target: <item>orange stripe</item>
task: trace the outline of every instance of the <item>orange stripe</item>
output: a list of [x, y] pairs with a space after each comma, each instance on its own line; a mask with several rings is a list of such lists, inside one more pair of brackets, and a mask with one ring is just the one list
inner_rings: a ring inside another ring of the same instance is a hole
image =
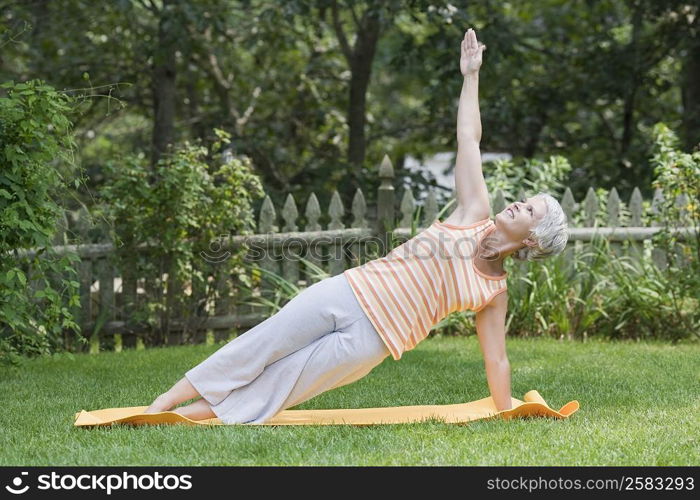
[[474, 258], [474, 246], [473, 244], [475, 235], [475, 231], [471, 231], [469, 235], [469, 242], [471, 243], [470, 247], [462, 258], [461, 261], [463, 269], [462, 270], [465, 277], [465, 283], [467, 290], [467, 295], [463, 305], [464, 308], [472, 308], [474, 301], [474, 295], [477, 289], [476, 277], [473, 272], [471, 260]]
[[[382, 272], [377, 272], [377, 277], [382, 283], [386, 291], [391, 294], [394, 300], [390, 302], [396, 309], [403, 319], [405, 328], [404, 332], [412, 330], [412, 323], [408, 313], [404, 310], [403, 305], [394, 292], [394, 288], [385, 280]], [[390, 266], [386, 261], [382, 261], [380, 265], [377, 261], [373, 261], [368, 264], [372, 264], [372, 269], [381, 265]], [[401, 286], [397, 282], [396, 286]]]
[[[403, 286], [399, 283], [393, 283], [393, 288], [388, 281], [384, 279], [383, 273], [378, 270], [376, 276], [384, 286], [384, 290], [388, 294], [389, 303], [403, 320], [403, 327], [398, 327], [397, 334], [401, 336], [401, 340], [405, 346], [411, 334], [413, 322], [410, 317], [410, 313], [405, 310], [405, 304], [402, 304], [399, 294]], [[378, 267], [381, 263], [384, 267], [382, 271], [392, 272], [393, 262], [389, 263], [385, 261], [375, 263]], [[395, 327], [400, 318], [397, 317], [395, 323]]]
[[[474, 285], [472, 296], [472, 301], [475, 307], [479, 304], [481, 299], [480, 290], [481, 277], [475, 272], [473, 262], [476, 257], [475, 252], [477, 252], [477, 246], [473, 248], [472, 261], [470, 264], [472, 267], [470, 271]], [[474, 232], [477, 239], [478, 237], [478, 232]]]
[[[451, 260], [452, 255], [448, 248], [445, 249], [447, 264], [443, 264], [443, 267], [449, 268], [452, 275], [453, 280], [450, 284], [450, 289], [448, 292], [447, 288], [444, 288], [446, 293], [445, 299], [446, 305], [445, 310], [445, 314], [449, 313], [450, 304], [454, 304], [459, 294], [455, 289], [456, 276], [455, 275]], [[440, 248], [440, 244], [439, 237], [436, 241], [433, 234], [427, 235], [434, 240], [438, 244], [438, 248]], [[447, 279], [443, 279], [443, 287], [446, 281], [450, 281]], [[453, 296], [446, 296], [451, 291]], [[448, 278], [448, 276], [444, 276], [444, 278]]]
[[467, 303], [471, 294], [471, 286], [469, 280], [469, 278], [463, 258], [459, 258], [457, 262], [458, 271], [459, 279], [461, 283], [464, 288], [464, 292], [461, 296], [461, 300], [459, 304], [459, 310], [463, 310], [467, 307]]
[[[391, 272], [395, 274], [396, 281], [399, 282], [404, 295], [402, 299], [406, 305], [406, 309], [411, 309], [413, 321], [410, 332], [410, 336], [415, 346], [420, 338], [420, 334], [425, 328], [425, 307], [421, 308], [420, 304], [415, 301], [416, 292], [412, 285], [412, 283], [403, 279], [400, 274], [396, 273], [396, 270], [392, 268]], [[408, 273], [410, 274], [410, 269], [406, 268], [404, 271], [404, 275]]]
[[[429, 281], [431, 286], [433, 290], [437, 291], [438, 286], [437, 285], [433, 280], [432, 276], [430, 272], [426, 267], [423, 261], [423, 259], [416, 258], [416, 262], [418, 262], [419, 266], [427, 280]], [[432, 259], [431, 260], [435, 265], [435, 261]], [[423, 244], [422, 241], [421, 244]]]
[[[399, 284], [405, 295], [404, 301], [408, 302], [414, 313], [416, 319], [420, 325], [421, 329], [425, 328], [419, 306], [412, 299], [411, 295], [403, 284], [403, 283], [400, 277], [393, 268], [390, 268], [390, 272], [394, 275], [395, 279]], [[417, 343], [417, 332], [412, 327], [411, 332], [411, 336], [413, 341]]]
[[[380, 296], [378, 295], [374, 289], [374, 287], [368, 286], [368, 288], [375, 300], [375, 303], [383, 314], [385, 319], [384, 325], [392, 325], [392, 319], [391, 321], [392, 314], [388, 310], [386, 304], [382, 301]], [[389, 326], [390, 330], [388, 331], [395, 331]], [[400, 336], [399, 339], [391, 339], [394, 340], [401, 340]], [[362, 280], [366, 280], [364, 275]]]
[[[431, 273], [429, 269], [426, 266], [422, 259], [417, 259], [416, 262], [418, 262], [421, 270], [426, 278], [430, 283], [436, 300], [435, 304], [436, 308], [434, 312], [434, 316], [432, 319], [433, 322], [437, 322], [440, 311], [439, 309], [440, 303], [440, 294], [439, 285], [433, 281], [433, 275], [436, 279], [441, 275], [440, 271], [438, 267], [438, 262], [434, 259], [430, 259], [430, 261], [433, 265], [435, 273]], [[422, 241], [420, 245], [425, 245]]]
[[[408, 261], [403, 257], [396, 257], [409, 278], [408, 282], [414, 284], [414, 290], [420, 294], [424, 307], [423, 311], [415, 302], [414, 303], [410, 293], [407, 293], [407, 297], [411, 302], [416, 313], [421, 327], [420, 338], [415, 329], [411, 330], [411, 338], [414, 345], [424, 338], [428, 330], [432, 327], [431, 314], [431, 303], [417, 279]], [[415, 256], [413, 262], [418, 262], [418, 266], [425, 275], [429, 276], [421, 262], [417, 252], [413, 252], [408, 254]], [[407, 285], [403, 284], [400, 276], [396, 276], [394, 269], [392, 269], [396, 277], [397, 281], [401, 283], [404, 291], [408, 292]], [[413, 245], [419, 244], [416, 240]]]
[[368, 298], [362, 293], [361, 288], [355, 280], [360, 278], [360, 274], [354, 277], [351, 277], [352, 273], [348, 273], [348, 277], [358, 294], [361, 298], [360, 302], [364, 305], [366, 313], [371, 320], [380, 336], [391, 353], [394, 359], [399, 359], [401, 356], [401, 352], [387, 334], [381, 322], [374, 313], [374, 309], [370, 305]]
[[[400, 355], [401, 351], [395, 343], [387, 331], [385, 331], [384, 323], [380, 320], [376, 314], [376, 310], [372, 307], [372, 303], [362, 291], [362, 286], [358, 286], [357, 291], [364, 302], [367, 306], [367, 310], [366, 312], [374, 318], [378, 331], [387, 344], [389, 344], [389, 349], [392, 353], [392, 356], [397, 360]], [[358, 281], [358, 285], [361, 282], [366, 285], [365, 279], [360, 268], [353, 268], [359, 271], [357, 273], [353, 278], [353, 284], [355, 277]]]
[[[426, 272], [426, 274], [437, 291], [441, 286], [443, 294], [438, 294], [438, 304], [439, 308], [436, 316], [440, 319], [443, 317], [445, 292], [444, 285], [443, 272], [440, 266], [440, 262], [433, 250], [431, 250], [429, 262], [433, 265], [434, 273]], [[437, 285], [433, 282], [432, 277], [433, 273], [436, 278], [440, 278], [440, 283]], [[420, 241], [421, 245], [427, 245], [427, 242]], [[440, 251], [438, 245], [438, 253]], [[423, 262], [420, 259], [419, 262]], [[439, 296], [442, 295], [442, 298]]]
[[444, 278], [441, 282], [441, 284], [442, 288], [441, 288], [443, 300], [441, 302], [442, 307], [440, 315], [439, 320], [442, 320], [448, 313], [448, 309], [449, 307], [447, 295], [448, 294]]
[[[433, 287], [428, 288], [432, 294], [432, 300], [430, 304], [429, 311], [430, 315], [428, 319], [430, 320], [431, 326], [435, 323], [435, 319], [437, 314], [437, 310], [439, 301], [438, 290]], [[424, 275], [426, 271], [424, 268], [420, 266], [420, 270]]]
[[[410, 302], [413, 309], [417, 316], [420, 321], [421, 327], [424, 330], [426, 327], [425, 319], [423, 314], [421, 314], [421, 309], [413, 300], [411, 293], [407, 293], [406, 299]], [[405, 264], [404, 258], [400, 258], [401, 260], [400, 265], [404, 268], [405, 272], [409, 277], [413, 277], [412, 272], [409, 266]], [[420, 293], [423, 298], [423, 302], [425, 306], [424, 310], [429, 310], [429, 304], [426, 297], [425, 298], [422, 291], [419, 286], [416, 290]], [[392, 267], [390, 270], [394, 276], [397, 282], [404, 282]], [[406, 287], [404, 286], [404, 291], [406, 291]], [[413, 278], [414, 283], [415, 285], [415, 278]]]
[[[485, 281], [482, 276], [481, 279], [477, 279], [477, 283], [479, 288], [479, 303], [484, 304], [489, 293], [484, 283]], [[475, 255], [472, 261], [472, 266], [475, 272], [479, 275], [479, 271], [475, 264], [475, 260], [476, 253], [480, 247], [484, 236], [488, 230], [488, 226], [486, 229], [479, 232], [477, 236], [477, 243], [475, 251]]]
[[[428, 320], [429, 318], [429, 314], [432, 309], [432, 303], [428, 296], [425, 293], [424, 287], [421, 286], [416, 277], [413, 270], [409, 268], [407, 274], [414, 286], [414, 288], [420, 295], [424, 306], [423, 310], [425, 314], [423, 319]], [[432, 326], [425, 321], [423, 325], [424, 328]]]
[[[473, 270], [471, 261], [474, 257], [474, 246], [473, 244], [468, 253], [467, 258], [464, 262], [464, 268], [466, 279], [468, 286], [468, 297], [465, 306], [470, 309], [474, 307], [475, 300], [475, 294], [478, 293], [478, 285], [476, 276]], [[475, 231], [470, 234], [470, 241], [474, 241]]]

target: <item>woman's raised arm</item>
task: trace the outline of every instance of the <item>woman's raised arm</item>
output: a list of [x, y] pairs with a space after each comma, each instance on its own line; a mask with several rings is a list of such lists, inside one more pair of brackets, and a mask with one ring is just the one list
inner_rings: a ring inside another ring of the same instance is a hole
[[482, 171], [479, 145], [481, 138], [481, 124], [478, 97], [479, 74], [485, 45], [479, 43], [473, 30], [469, 29], [461, 43], [460, 70], [464, 78], [459, 102], [457, 122], [457, 138], [458, 148], [455, 169], [455, 180], [456, 196], [458, 205], [454, 212], [455, 216], [454, 221], [458, 220], [464, 224], [468, 224], [489, 217], [490, 210], [488, 194]]

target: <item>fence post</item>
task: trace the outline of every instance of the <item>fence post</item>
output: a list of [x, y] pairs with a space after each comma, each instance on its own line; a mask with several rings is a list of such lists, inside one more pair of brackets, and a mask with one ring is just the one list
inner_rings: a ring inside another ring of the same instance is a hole
[[[231, 314], [235, 314], [235, 308], [231, 294], [231, 288], [232, 276], [214, 267], [213, 277], [214, 281], [208, 285], [208, 290], [210, 286], [215, 288], [214, 307], [214, 315], [219, 316]], [[235, 338], [239, 334], [238, 327], [232, 328], [206, 330], [205, 335], [205, 344], [213, 344], [215, 341]], [[211, 304], [205, 304], [204, 316], [210, 316], [210, 308]]]
[[[309, 262], [304, 267], [304, 279], [307, 287], [316, 282], [322, 278], [316, 275], [311, 266], [322, 268], [322, 259], [320, 251], [322, 247], [318, 242], [314, 242], [306, 248], [305, 259]], [[315, 193], [311, 193], [307, 201], [305, 210], [306, 224], [304, 228], [305, 232], [320, 231], [322, 228], [318, 221], [321, 215], [320, 205]]]
[[390, 250], [391, 239], [394, 221], [395, 190], [393, 185], [394, 175], [393, 167], [387, 154], [385, 154], [380, 166], [379, 171], [380, 185], [378, 189], [377, 200], [377, 213], [376, 230], [382, 246], [379, 257], [386, 255]]
[[[661, 227], [662, 223], [657, 220], [662, 211], [662, 207], [665, 199], [661, 188], [656, 188], [653, 196], [651, 209], [652, 215], [652, 227]], [[653, 245], [652, 250], [652, 259], [659, 270], [664, 271], [667, 269], [668, 265], [667, 258], [664, 250]]]
[[437, 199], [436, 194], [434, 188], [431, 187], [428, 192], [426, 199], [423, 206], [423, 222], [422, 226], [426, 228], [433, 224], [437, 218], [438, 208], [437, 203]]
[[[575, 260], [577, 255], [580, 250], [580, 242], [576, 241], [568, 241], [566, 247], [563, 252], [563, 258], [565, 262], [565, 267], [567, 274], [570, 278], [575, 274]], [[561, 200], [560, 205], [567, 218], [568, 227], [571, 228], [573, 226], [574, 218], [576, 211], [576, 204], [571, 189], [567, 187]]]
[[114, 288], [115, 268], [113, 260], [113, 253], [99, 258], [96, 265], [97, 269], [97, 275], [99, 282], [99, 310], [90, 339], [90, 353], [93, 354], [99, 353], [101, 348], [100, 342], [104, 335], [102, 332], [104, 328], [104, 324], [116, 318], [115, 309], [115, 297]]
[[412, 228], [413, 218], [415, 205], [415, 201], [410, 187], [405, 189], [402, 197], [400, 205], [400, 209], [401, 219], [399, 223], [399, 227], [404, 228]]
[[[642, 227], [643, 225], [642, 218], [644, 210], [641, 192], [638, 187], [635, 187], [631, 196], [629, 206], [631, 215], [630, 222], [630, 227]], [[628, 242], [628, 256], [632, 259], [632, 264], [638, 271], [642, 269], [642, 264], [644, 257], [644, 240], [642, 240], [641, 244], [631, 238]]]
[[[607, 204], [607, 226], [613, 228], [618, 228], [620, 225], [619, 217], [620, 207], [620, 199], [615, 186], [609, 192]], [[616, 258], [622, 256], [622, 242], [608, 241], [612, 256]]]
[[[298, 248], [299, 242], [293, 242], [292, 244], [284, 243], [281, 245], [282, 257], [282, 271], [284, 279], [292, 283], [294, 287], [298, 287], [300, 275], [300, 258], [303, 254], [303, 248]], [[284, 204], [281, 215], [285, 223], [283, 227], [283, 232], [298, 232], [298, 227], [296, 223], [298, 216], [298, 211], [293, 194], [289, 193]]]
[[[274, 206], [270, 197], [266, 195], [261, 206], [258, 223], [258, 234], [265, 234], [274, 233], [278, 232], [279, 228], [276, 224], [277, 215]], [[259, 262], [259, 267], [272, 273], [279, 276], [280, 268], [280, 264], [276, 259], [274, 242], [269, 244], [263, 251], [263, 256]], [[266, 275], [262, 275], [260, 284], [261, 294], [265, 299], [273, 299], [275, 292], [275, 285], [272, 278]]]
[[[351, 224], [351, 228], [364, 228], [368, 227], [367, 220], [365, 219], [366, 209], [366, 203], [361, 189], [357, 187], [352, 203], [352, 209], [353, 221]], [[359, 242], [353, 242], [350, 246], [351, 252], [351, 256], [348, 268], [355, 267], [362, 264], [362, 256], [364, 245]]]
[[[593, 187], [589, 187], [585, 198], [583, 202], [584, 215], [584, 219], [583, 223], [585, 227], [593, 228], [597, 229], [597, 224], [596, 217], [599, 210], [599, 203], [598, 198]], [[582, 260], [586, 265], [590, 265], [596, 260], [597, 256], [596, 254], [598, 250], [596, 246], [600, 236], [596, 234], [592, 240], [586, 245], [581, 246], [584, 252]]]
[[68, 244], [68, 238], [67, 233], [69, 229], [69, 225], [65, 209], [64, 211], [63, 209], [56, 222], [56, 231], [52, 239], [52, 245], [55, 246], [64, 245]]
[[[338, 242], [338, 238], [334, 237], [332, 243], [328, 246], [329, 252], [329, 258], [328, 271], [330, 276], [335, 276], [343, 272], [345, 268], [343, 248], [343, 244]], [[328, 230], [338, 230], [346, 228], [342, 220], [345, 211], [338, 191], [334, 190], [331, 199], [328, 212], [331, 220], [328, 225]]]
[[162, 256], [152, 257], [150, 252], [146, 254], [152, 266], [145, 274], [144, 279], [144, 291], [143, 304], [157, 304], [158, 308], [154, 314], [156, 323], [150, 331], [145, 332], [141, 332], [136, 335], [135, 346], [135, 350], [144, 350], [147, 344], [152, 345], [158, 338], [162, 323], [162, 316], [160, 311], [163, 298], [163, 277]]
[[[689, 227], [691, 224], [688, 208], [689, 202], [688, 197], [685, 193], [681, 193], [675, 197], [674, 203], [679, 212], [679, 218], [678, 222], [680, 227]], [[690, 257], [683, 252], [686, 250], [691, 250], [688, 244], [681, 244], [680, 242], [676, 241], [673, 247], [673, 257], [675, 261], [675, 266], [679, 269], [687, 268], [690, 263]]]

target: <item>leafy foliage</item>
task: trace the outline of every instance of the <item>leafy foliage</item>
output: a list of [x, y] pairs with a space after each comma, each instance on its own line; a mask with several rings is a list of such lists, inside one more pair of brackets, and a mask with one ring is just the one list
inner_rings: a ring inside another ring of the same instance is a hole
[[[654, 242], [664, 253], [669, 266], [664, 275], [677, 323], [700, 336], [700, 263], [700, 174], [700, 151], [685, 153], [679, 149], [679, 142], [675, 133], [665, 123], [657, 123], [653, 129], [655, 142], [654, 155], [651, 161], [656, 177], [653, 183], [654, 188], [660, 188], [663, 195], [663, 201], [654, 221], [664, 229], [655, 235]], [[682, 228], [691, 228], [695, 234], [686, 233], [683, 239], [678, 237], [678, 231]]]
[[[16, 361], [17, 354], [42, 354], [62, 346], [61, 332], [65, 328], [78, 328], [69, 309], [79, 304], [78, 288], [72, 263], [80, 259], [74, 254], [58, 255], [51, 246], [58, 219], [63, 212], [60, 202], [70, 188], [79, 184], [81, 177], [73, 159], [74, 143], [69, 116], [73, 109], [74, 100], [39, 80], [34, 80], [23, 83], [5, 82], [0, 87], [6, 94], [0, 101], [0, 357], [3, 362]], [[23, 255], [21, 250], [33, 249], [37, 251], [34, 257]]]
[[[156, 293], [148, 295], [144, 302], [135, 305], [135, 314], [129, 321], [146, 323], [157, 328], [149, 343], [163, 343], [167, 341], [169, 319], [173, 311], [182, 311], [185, 318], [204, 315], [203, 308], [214, 295], [214, 287], [208, 286], [207, 273], [212, 273], [215, 283], [223, 277], [237, 276], [241, 283], [251, 285], [241, 265], [246, 248], [235, 249], [224, 248], [228, 235], [249, 234], [254, 224], [251, 202], [263, 195], [262, 186], [257, 176], [253, 173], [250, 159], [246, 157], [223, 157], [223, 148], [229, 144], [230, 137], [226, 132], [216, 129], [218, 140], [207, 146], [185, 142], [159, 161], [154, 173], [143, 155], [134, 155], [117, 164], [112, 162], [108, 167], [114, 181], [103, 189], [101, 211], [110, 222], [112, 236], [118, 247], [113, 262], [132, 276], [146, 276], [155, 283]], [[186, 293], [185, 286], [191, 286], [192, 296]], [[205, 290], [206, 295], [194, 294], [195, 290]], [[166, 272], [167, 280], [161, 279]]]
[[499, 189], [503, 191], [507, 203], [514, 201], [520, 189], [526, 190], [529, 196], [542, 192], [546, 192], [557, 198], [561, 197], [566, 186], [565, 182], [571, 171], [571, 166], [567, 158], [556, 155], [544, 160], [539, 158], [525, 159], [517, 163], [512, 160], [496, 160], [485, 179], [489, 192], [494, 193]]
[[[482, 68], [480, 95], [484, 150], [509, 152], [518, 159], [563, 155], [573, 166], [567, 181], [578, 200], [590, 185], [615, 186], [625, 200], [637, 184], [646, 196], [653, 173], [646, 160], [654, 142], [647, 132], [660, 119], [674, 126], [699, 113], [691, 101], [680, 99], [698, 84], [689, 72], [697, 39], [697, 10], [678, 0], [568, 2], [560, 0], [509, 2], [473, 2], [458, 7], [443, 1], [402, 0], [389, 2], [336, 2], [340, 22], [359, 47], [367, 45], [366, 33], [357, 31], [357, 20], [367, 4], [388, 4], [382, 15], [383, 29], [375, 51], [361, 56], [375, 59], [366, 95], [366, 159], [361, 183], [369, 197], [374, 193], [376, 167], [386, 152], [393, 158], [399, 174], [405, 156], [423, 157], [455, 149], [455, 103], [461, 82], [458, 65], [459, 45], [465, 27], [475, 27], [487, 47]], [[345, 160], [350, 135], [348, 98], [352, 69], [343, 52], [328, 2], [249, 0], [222, 0], [157, 2], [64, 0], [37, 7], [31, 2], [16, 2], [0, 11], [0, 25], [6, 25], [13, 42], [4, 43], [0, 80], [41, 76], [58, 87], [79, 88], [111, 98], [91, 100], [79, 127], [78, 140], [91, 146], [80, 152], [94, 182], [104, 178], [104, 157], [117, 152], [147, 151], [150, 128], [155, 120], [151, 68], [161, 47], [176, 50], [175, 109], [175, 139], [205, 138], [215, 126], [231, 131], [237, 152], [251, 157], [272, 199], [280, 205], [289, 190], [298, 199], [339, 186], [345, 202], [354, 194]], [[431, 182], [423, 171], [412, 180], [417, 191]], [[160, 27], [172, 31], [161, 39]], [[115, 108], [114, 96], [126, 105]], [[698, 139], [696, 130], [683, 134]]]

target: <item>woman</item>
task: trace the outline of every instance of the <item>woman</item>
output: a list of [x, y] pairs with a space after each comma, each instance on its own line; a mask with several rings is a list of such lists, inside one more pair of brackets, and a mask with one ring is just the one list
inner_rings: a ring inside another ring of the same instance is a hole
[[566, 216], [555, 199], [544, 193], [512, 203], [491, 220], [489, 199], [481, 168], [480, 149], [481, 128], [478, 101], [478, 79], [484, 45], [478, 43], [474, 30], [468, 29], [461, 44], [460, 70], [464, 77], [459, 104], [457, 126], [458, 149], [455, 166], [457, 207], [444, 222], [436, 220], [431, 226], [382, 257], [316, 283], [299, 293], [275, 314], [233, 340], [186, 373], [182, 379], [153, 402], [146, 413], [165, 411], [193, 398], [202, 398], [174, 411], [194, 420], [218, 417], [225, 423], [263, 423], [282, 410], [296, 405], [326, 391], [359, 380], [389, 356], [396, 360], [426, 337], [431, 327], [454, 310], [475, 310], [477, 334], [484, 360], [489, 390], [498, 411], [511, 409], [510, 368], [505, 348], [505, 319], [507, 310], [506, 275], [502, 264], [508, 255], [520, 260], [539, 260], [562, 252], [568, 239]]

